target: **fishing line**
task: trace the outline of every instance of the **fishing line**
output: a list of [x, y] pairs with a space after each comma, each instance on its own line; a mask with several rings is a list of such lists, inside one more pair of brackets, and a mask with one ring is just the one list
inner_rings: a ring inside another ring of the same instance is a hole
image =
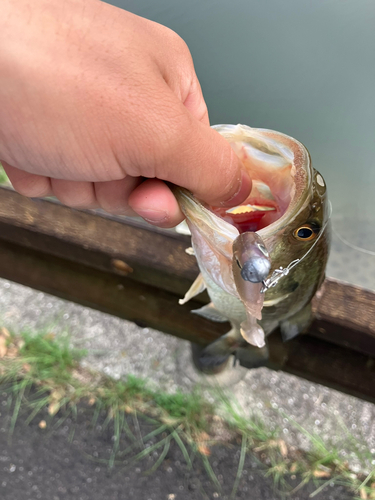
[[333, 227], [333, 232], [338, 238], [342, 243], [355, 250], [366, 254], [368, 255], [375, 256], [375, 251], [368, 250], [357, 246], [344, 239]]
[[280, 267], [279, 269], [275, 269], [272, 274], [270, 278], [263, 280], [263, 287], [260, 293], [265, 293], [268, 289], [276, 286], [282, 277], [287, 276], [292, 269], [304, 260], [313, 249], [316, 245], [322, 236], [329, 222], [332, 215], [332, 206], [331, 202], [328, 202], [329, 212], [328, 218], [321, 230], [317, 238], [314, 243], [309, 249], [302, 257], [291, 262], [289, 264], [286, 268]]

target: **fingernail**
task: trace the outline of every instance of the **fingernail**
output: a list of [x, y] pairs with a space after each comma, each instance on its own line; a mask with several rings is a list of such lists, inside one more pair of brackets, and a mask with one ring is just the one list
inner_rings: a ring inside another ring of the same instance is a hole
[[161, 210], [143, 209], [138, 209], [137, 208], [136, 213], [147, 221], [151, 223], [160, 223], [165, 221], [169, 219], [169, 214], [165, 211]]
[[241, 170], [241, 180], [240, 185], [236, 193], [229, 198], [229, 199], [225, 201], [220, 203], [221, 206], [226, 207], [232, 207], [240, 204], [247, 198], [250, 193], [252, 185], [252, 182], [248, 174], [245, 170]]

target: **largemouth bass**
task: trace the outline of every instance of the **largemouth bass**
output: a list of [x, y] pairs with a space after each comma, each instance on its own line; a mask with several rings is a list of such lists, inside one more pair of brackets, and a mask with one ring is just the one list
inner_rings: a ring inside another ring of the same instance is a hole
[[204, 205], [186, 190], [176, 188], [175, 193], [184, 214], [192, 236], [192, 245], [201, 273], [180, 303], [186, 302], [206, 288], [212, 302], [195, 312], [214, 321], [230, 321], [232, 328], [227, 334], [205, 348], [200, 358], [201, 365], [208, 368], [220, 365], [233, 353], [238, 351], [241, 363], [247, 366], [259, 366], [265, 363], [268, 356], [266, 337], [279, 326], [284, 341], [292, 338], [306, 329], [312, 320], [311, 300], [323, 281], [329, 251], [330, 231], [329, 221], [331, 208], [327, 197], [326, 186], [322, 176], [312, 167], [308, 151], [300, 142], [279, 132], [240, 125], [219, 125], [213, 127], [227, 139], [251, 176], [253, 185], [250, 195], [240, 206], [228, 209]]

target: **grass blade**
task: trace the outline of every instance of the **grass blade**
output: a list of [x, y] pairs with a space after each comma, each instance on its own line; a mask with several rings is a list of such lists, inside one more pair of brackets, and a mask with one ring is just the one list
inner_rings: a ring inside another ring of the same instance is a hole
[[122, 429], [128, 437], [133, 443], [137, 443], [137, 439], [133, 432], [131, 430], [128, 423], [126, 418], [124, 418]]
[[136, 455], [132, 460], [132, 462], [135, 462], [145, 457], [151, 453], [153, 451], [159, 448], [164, 445], [164, 444], [170, 437], [171, 436], [166, 436], [168, 437], [162, 439], [162, 440], [157, 443], [146, 448]]
[[184, 443], [176, 430], [175, 429], [172, 433], [172, 435], [176, 442], [180, 448], [186, 462], [189, 469], [192, 469], [192, 463], [188, 452]]
[[313, 498], [314, 497], [318, 494], [325, 488], [335, 480], [333, 479], [328, 479], [330, 480], [326, 481], [318, 488], [312, 493], [309, 496], [309, 498]]
[[[152, 438], [158, 435], [164, 431], [168, 428], [168, 425], [164, 424], [163, 425], [159, 427], [153, 431], [144, 436], [143, 440], [146, 442]], [[137, 442], [134, 442], [124, 450], [123, 450], [117, 454], [122, 457], [127, 454], [131, 452], [138, 444], [139, 446], [139, 442], [135, 441]]]
[[12, 435], [14, 430], [19, 413], [23, 396], [26, 388], [28, 384], [23, 384], [18, 394], [16, 399], [13, 413], [10, 426], [10, 435]]
[[68, 438], [68, 442], [71, 444], [73, 442], [75, 434], [76, 428], [74, 427], [70, 430]]
[[375, 467], [368, 475], [366, 478], [360, 485], [357, 489], [357, 491], [361, 490], [362, 488], [366, 486], [366, 485], [375, 475]]
[[36, 407], [34, 409], [25, 422], [25, 425], [29, 425], [31, 422], [42, 409], [44, 407], [48, 405], [49, 399], [50, 398], [46, 397], [32, 404]]
[[109, 467], [112, 468], [114, 464], [115, 457], [119, 447], [122, 424], [120, 425], [120, 421], [121, 417], [118, 409], [115, 413], [114, 416], [114, 442], [109, 462]]
[[157, 470], [158, 468], [164, 460], [168, 452], [170, 447], [170, 443], [172, 438], [172, 435], [169, 435], [165, 443], [164, 449], [155, 463], [149, 470], [144, 473], [146, 474], [150, 474]]
[[132, 414], [133, 418], [133, 424], [137, 434], [138, 439], [141, 444], [141, 445], [143, 448], [145, 447], [143, 437], [142, 439], [142, 435], [136, 411]]
[[201, 455], [202, 460], [207, 473], [209, 476], [211, 480], [215, 485], [218, 489], [220, 493], [221, 490], [221, 485], [216, 475], [213, 470], [209, 461], [206, 455]]
[[245, 435], [242, 435], [241, 450], [237, 472], [236, 477], [230, 497], [230, 500], [234, 499], [237, 491], [242, 474], [247, 448], [247, 439]]
[[93, 417], [92, 421], [92, 425], [94, 429], [95, 428], [97, 424], [98, 419], [103, 405], [101, 400], [98, 400], [96, 403]]
[[157, 436], [159, 434], [169, 428], [167, 424], [164, 424], [162, 425], [153, 431], [152, 431], [143, 437], [143, 440], [146, 442], [153, 437]]

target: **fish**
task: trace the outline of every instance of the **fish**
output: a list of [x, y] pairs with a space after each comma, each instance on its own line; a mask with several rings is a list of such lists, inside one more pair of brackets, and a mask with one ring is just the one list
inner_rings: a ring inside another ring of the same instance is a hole
[[231, 355], [235, 354], [243, 366], [252, 367], [265, 365], [268, 359], [267, 336], [279, 327], [283, 341], [287, 341], [306, 330], [312, 321], [311, 301], [324, 280], [331, 239], [330, 217], [332, 211], [323, 177], [312, 165], [309, 152], [301, 142], [280, 132], [241, 125], [226, 125], [213, 126], [230, 144], [253, 180], [252, 189], [247, 199], [239, 206], [228, 208], [207, 205], [184, 188], [174, 187], [174, 193], [185, 216], [192, 237], [192, 248], [188, 251], [195, 256], [201, 273], [179, 304], [183, 304], [206, 289], [210, 298], [210, 303], [193, 312], [213, 321], [231, 323], [230, 331], [203, 349], [199, 357], [199, 364], [204, 371], [214, 370], [226, 363]]

